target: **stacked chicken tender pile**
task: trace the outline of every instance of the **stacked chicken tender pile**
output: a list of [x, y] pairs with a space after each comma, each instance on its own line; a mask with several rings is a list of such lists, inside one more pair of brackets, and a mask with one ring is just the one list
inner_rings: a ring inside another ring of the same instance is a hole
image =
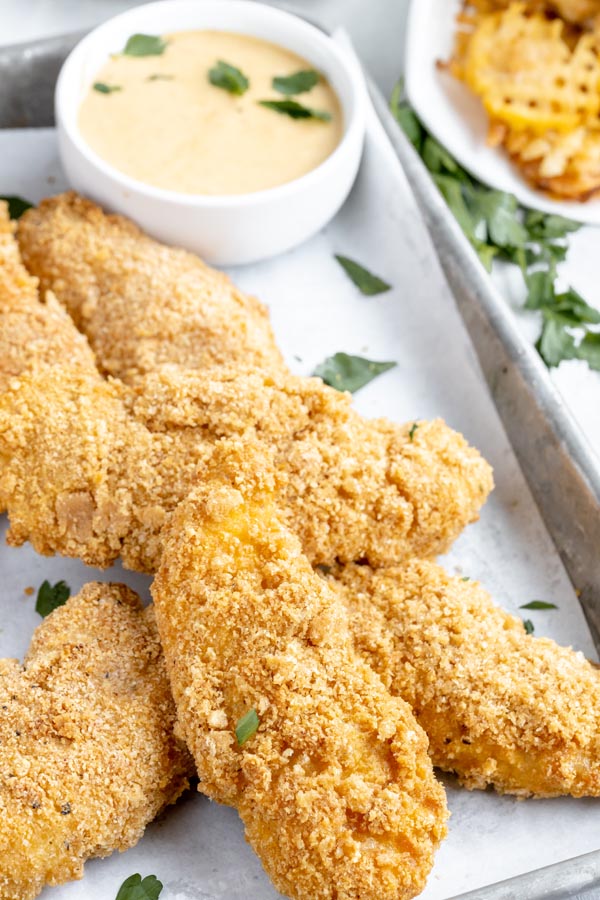
[[[188, 253], [159, 245], [122, 218], [105, 215], [92, 204], [70, 193], [44, 202], [21, 219], [18, 237], [25, 270], [6, 220], [0, 248], [0, 506], [9, 512], [11, 544], [30, 541], [39, 552], [75, 556], [102, 568], [120, 556], [129, 568], [157, 574], [153, 588], [157, 625], [180, 730], [196, 764], [203, 793], [238, 809], [249, 839], [278, 890], [297, 900], [404, 900], [421, 892], [446, 826], [446, 803], [432, 765], [455, 772], [464, 785], [539, 796], [600, 794], [598, 741], [600, 678], [580, 655], [526, 635], [521, 622], [497, 609], [478, 585], [451, 578], [432, 561], [475, 519], [492, 486], [491, 469], [474, 449], [441, 421], [421, 422], [416, 430], [358, 416], [347, 397], [315, 380], [291, 376], [278, 352], [264, 308]], [[0, 827], [0, 898], [18, 897], [19, 878], [32, 896], [42, 885], [78, 876], [84, 857], [105, 854], [133, 839], [108, 802], [94, 807], [94, 822], [110, 833], [55, 862], [44, 819], [20, 805], [12, 818], [37, 841], [39, 866], [17, 863]], [[158, 795], [144, 798], [144, 823], [179, 791], [190, 764], [169, 727], [159, 735], [171, 770], [156, 762]], [[84, 729], [64, 751], [96, 759], [95, 778], [101, 778], [101, 765]], [[256, 729], [240, 743], [235, 727], [250, 712]], [[143, 723], [134, 719], [127, 740], [136, 748]], [[110, 655], [110, 635], [98, 627], [99, 646]], [[39, 754], [36, 729], [26, 754]], [[0, 773], [0, 802], [11, 786]]]
[[516, 166], [533, 185], [561, 198], [584, 200], [600, 190], [600, 0], [527, 0], [521, 3], [502, 0], [466, 0], [465, 9], [460, 16], [455, 51], [450, 68], [482, 101], [490, 120], [489, 144], [503, 146]]

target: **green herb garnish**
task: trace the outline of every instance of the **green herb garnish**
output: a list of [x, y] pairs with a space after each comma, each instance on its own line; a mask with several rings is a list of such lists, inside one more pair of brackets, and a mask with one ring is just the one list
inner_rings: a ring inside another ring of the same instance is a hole
[[217, 87], [227, 90], [230, 93], [239, 96], [243, 95], [248, 89], [250, 84], [249, 79], [237, 68], [221, 60], [219, 60], [215, 66], [209, 70], [208, 76], [210, 83]]
[[258, 715], [255, 709], [250, 709], [245, 715], [241, 717], [236, 726], [235, 730], [237, 741], [239, 746], [242, 746], [257, 732], [260, 722]]
[[333, 356], [326, 359], [316, 367], [313, 374], [319, 377], [328, 385], [341, 391], [347, 391], [354, 393], [380, 375], [396, 366], [397, 362], [385, 362], [373, 361], [357, 356], [350, 355], [339, 351]]
[[470, 576], [463, 576], [460, 581], [467, 582], [471, 580]]
[[278, 76], [273, 78], [272, 85], [275, 90], [285, 95], [295, 95], [308, 92], [317, 85], [320, 79], [318, 72], [311, 70], [303, 70], [295, 73], [289, 76]]
[[167, 43], [161, 36], [138, 33], [131, 36], [128, 40], [123, 51], [124, 55], [139, 57], [162, 55], [166, 49]]
[[538, 600], [534, 600], [530, 602], [519, 607], [522, 609], [531, 610], [542, 610], [555, 609], [559, 608], [555, 604], [543, 601]]
[[45, 580], [40, 587], [38, 591], [35, 609], [43, 618], [57, 608], [63, 605], [68, 599], [71, 593], [70, 588], [63, 579], [52, 586], [49, 581]]
[[414, 438], [414, 435], [419, 426], [419, 425], [416, 421], [411, 427], [408, 433], [409, 440], [412, 442]]
[[335, 255], [335, 258], [353, 282], [364, 295], [373, 296], [387, 291], [391, 289], [390, 285], [377, 276], [373, 274], [356, 262], [344, 256], [339, 255]]
[[534, 633], [534, 626], [531, 620], [527, 619], [523, 620], [523, 624], [525, 632], [528, 636]]
[[287, 99], [285, 100], [264, 100], [258, 101], [259, 105], [272, 110], [276, 111], [281, 114], [285, 114], [294, 119], [313, 119], [326, 122], [332, 120], [332, 116], [329, 112], [314, 109], [303, 105], [293, 100]]
[[162, 883], [153, 875], [146, 876], [143, 880], [139, 874], [134, 874], [125, 880], [119, 889], [116, 900], [158, 900], [163, 888]]
[[600, 371], [600, 334], [591, 332], [587, 332], [584, 336], [577, 349], [577, 358], [585, 360], [592, 369]]
[[118, 92], [122, 90], [122, 87], [117, 85], [109, 85], [103, 82], [95, 82], [93, 85], [93, 89], [98, 92], [104, 94], [110, 94], [114, 92]]
[[155, 73], [149, 76], [145, 79], [148, 81], [169, 80], [173, 80], [174, 76], [167, 74], [159, 73]]
[[0, 200], [5, 201], [8, 205], [9, 218], [15, 220], [20, 218], [25, 211], [33, 207], [33, 204], [27, 200], [17, 195], [6, 195], [0, 196]]
[[516, 264], [521, 268], [528, 290], [525, 308], [540, 311], [542, 320], [541, 333], [535, 346], [548, 367], [558, 366], [561, 361], [571, 359], [584, 359], [590, 368], [600, 371], [600, 334], [592, 327], [600, 324], [600, 313], [571, 288], [561, 293], [556, 292], [556, 265], [565, 259], [568, 251], [567, 235], [581, 228], [580, 224], [561, 216], [522, 208], [513, 195], [487, 187], [468, 174], [440, 144], [428, 133], [403, 97], [402, 83], [394, 89], [390, 103], [392, 113], [421, 157], [449, 207], [489, 272], [495, 257]]

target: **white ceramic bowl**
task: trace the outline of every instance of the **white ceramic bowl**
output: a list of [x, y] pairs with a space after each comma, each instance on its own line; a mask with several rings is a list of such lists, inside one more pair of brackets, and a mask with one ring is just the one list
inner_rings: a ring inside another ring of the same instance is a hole
[[[366, 96], [361, 72], [349, 53], [321, 31], [297, 17], [265, 5], [245, 0], [165, 0], [131, 9], [96, 28], [75, 47], [63, 65], [56, 87], [55, 104], [61, 161], [71, 186], [108, 209], [130, 217], [147, 232], [163, 242], [188, 248], [214, 264], [232, 265], [252, 262], [285, 251], [313, 235], [333, 217], [347, 196], [358, 172], [364, 136]], [[338, 95], [344, 115], [344, 132], [340, 144], [324, 162], [307, 174], [284, 185], [248, 194], [220, 196], [193, 195], [157, 188], [131, 178], [104, 161], [86, 143], [77, 127], [78, 110], [86, 91], [110, 53], [121, 51], [129, 35], [139, 32], [157, 34], [194, 29], [222, 30], [252, 35], [280, 45], [301, 56], [324, 75]]]

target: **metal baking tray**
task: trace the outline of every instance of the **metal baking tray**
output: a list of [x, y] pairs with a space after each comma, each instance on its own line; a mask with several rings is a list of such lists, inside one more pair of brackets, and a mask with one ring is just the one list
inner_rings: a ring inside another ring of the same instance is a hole
[[[368, 88], [375, 110], [410, 183], [460, 313], [467, 328], [499, 415], [543, 518], [577, 592], [597, 648], [600, 652], [600, 473], [595, 456], [573, 420], [532, 346], [520, 335], [511, 312], [484, 269], [448, 209], [423, 164], [389, 112], [385, 99], [367, 75]], [[0, 48], [0, 128], [33, 128], [54, 125], [53, 99], [54, 83], [63, 60], [82, 35], [78, 33]], [[456, 900], [587, 900], [600, 897], [600, 851], [594, 852], [452, 898]]]

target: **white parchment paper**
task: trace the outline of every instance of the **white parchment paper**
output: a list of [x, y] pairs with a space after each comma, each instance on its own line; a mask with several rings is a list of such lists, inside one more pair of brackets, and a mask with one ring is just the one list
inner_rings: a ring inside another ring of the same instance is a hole
[[[398, 363], [398, 367], [374, 381], [356, 396], [356, 405], [365, 416], [386, 415], [397, 421], [440, 415], [467, 436], [494, 465], [497, 486], [478, 523], [467, 529], [444, 562], [449, 568], [482, 580], [500, 604], [514, 611], [533, 598], [556, 602], [558, 611], [528, 612], [538, 635], [549, 635], [594, 657], [594, 650], [578, 602], [536, 509], [502, 429], [401, 170], [373, 115], [370, 120], [363, 166], [353, 193], [335, 221], [312, 241], [279, 259], [231, 272], [239, 285], [269, 304], [278, 338], [293, 371], [308, 375], [323, 358], [340, 350]], [[487, 793], [467, 793], [446, 778], [452, 814], [449, 837], [441, 849], [423, 898], [438, 900], [598, 848], [600, 844], [600, 801], [551, 800], [521, 802]], [[245, 840], [237, 814], [191, 794], [152, 825], [136, 849], [87, 865], [84, 881], [46, 891], [47, 900], [113, 900], [123, 879], [134, 872], [154, 873], [165, 883], [164, 900], [271, 900], [277, 896]], [[15, 550], [0, 544], [0, 655], [21, 657], [39, 618], [34, 610], [35, 598], [24, 593], [27, 586], [37, 587], [44, 578], [67, 580], [74, 592], [88, 579], [124, 580], [148, 597], [149, 579], [116, 569], [100, 573], [72, 560], [39, 558], [28, 546]], [[53, 130], [0, 133], [0, 193], [19, 193], [34, 201], [64, 188]], [[370, 299], [359, 294], [332, 257], [337, 252], [357, 259], [394, 286], [390, 292]]]

